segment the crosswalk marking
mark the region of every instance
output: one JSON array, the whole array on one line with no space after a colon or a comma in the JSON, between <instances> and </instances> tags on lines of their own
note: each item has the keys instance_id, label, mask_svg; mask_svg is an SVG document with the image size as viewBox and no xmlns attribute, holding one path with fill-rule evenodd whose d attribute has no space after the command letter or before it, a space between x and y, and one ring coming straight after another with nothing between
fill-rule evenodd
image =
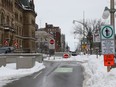
<instances>
[{"instance_id":1,"label":"crosswalk marking","mask_svg":"<svg viewBox=\"0 0 116 87\"><path fill-rule=\"evenodd\" d=\"M65 67L61 68L62 67L58 68L53 72L63 72L61 73L72 72L73 70L73 68L66 68L68 67L64 68Z\"/></svg>"}]
</instances>

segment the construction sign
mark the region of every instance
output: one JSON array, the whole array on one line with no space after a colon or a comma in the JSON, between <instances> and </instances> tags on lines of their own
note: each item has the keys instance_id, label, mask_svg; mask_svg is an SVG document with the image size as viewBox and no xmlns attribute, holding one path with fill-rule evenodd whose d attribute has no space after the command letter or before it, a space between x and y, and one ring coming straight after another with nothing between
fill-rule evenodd
<instances>
[{"instance_id":1,"label":"construction sign","mask_svg":"<svg viewBox=\"0 0 116 87\"><path fill-rule=\"evenodd\" d=\"M82 46L83 49L86 49L87 47L86 43L85 45L84 43Z\"/></svg>"},{"instance_id":2,"label":"construction sign","mask_svg":"<svg viewBox=\"0 0 116 87\"><path fill-rule=\"evenodd\" d=\"M104 57L104 66L113 66L114 64L114 54L105 54Z\"/></svg>"}]
</instances>

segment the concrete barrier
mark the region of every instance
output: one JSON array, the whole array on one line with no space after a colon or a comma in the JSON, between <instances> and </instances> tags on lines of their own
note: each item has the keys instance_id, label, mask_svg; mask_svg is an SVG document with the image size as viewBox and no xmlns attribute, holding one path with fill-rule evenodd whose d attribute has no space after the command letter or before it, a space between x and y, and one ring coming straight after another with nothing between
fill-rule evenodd
<instances>
[{"instance_id":1,"label":"concrete barrier","mask_svg":"<svg viewBox=\"0 0 116 87\"><path fill-rule=\"evenodd\" d=\"M42 54L38 54L34 53L33 54L29 53L19 53L21 54L17 53L12 53L14 54L0 54L0 66L4 66L9 63L16 63L16 65L17 69L22 68L31 68L35 65L35 61L39 61L37 62L42 63L43 59L43 55Z\"/></svg>"},{"instance_id":2,"label":"concrete barrier","mask_svg":"<svg viewBox=\"0 0 116 87\"><path fill-rule=\"evenodd\" d=\"M63 57L63 55L64 53L68 53L70 58L71 54L72 53L67 52L55 52L55 56L59 56Z\"/></svg>"},{"instance_id":3,"label":"concrete barrier","mask_svg":"<svg viewBox=\"0 0 116 87\"><path fill-rule=\"evenodd\" d=\"M36 62L37 61L40 63L42 63L43 59L43 57L44 56L40 55L35 57L36 58Z\"/></svg>"},{"instance_id":4,"label":"concrete barrier","mask_svg":"<svg viewBox=\"0 0 116 87\"><path fill-rule=\"evenodd\" d=\"M17 56L7 56L6 59L6 63L16 63L17 61Z\"/></svg>"},{"instance_id":5,"label":"concrete barrier","mask_svg":"<svg viewBox=\"0 0 116 87\"><path fill-rule=\"evenodd\" d=\"M65 52L55 52L55 56L63 56L63 53Z\"/></svg>"},{"instance_id":6,"label":"concrete barrier","mask_svg":"<svg viewBox=\"0 0 116 87\"><path fill-rule=\"evenodd\" d=\"M25 57L21 58L17 58L16 68L18 69L23 68L32 68L35 64L35 57Z\"/></svg>"},{"instance_id":7,"label":"concrete barrier","mask_svg":"<svg viewBox=\"0 0 116 87\"><path fill-rule=\"evenodd\" d=\"M0 57L0 68L2 66L6 66L6 58L4 57Z\"/></svg>"}]
</instances>

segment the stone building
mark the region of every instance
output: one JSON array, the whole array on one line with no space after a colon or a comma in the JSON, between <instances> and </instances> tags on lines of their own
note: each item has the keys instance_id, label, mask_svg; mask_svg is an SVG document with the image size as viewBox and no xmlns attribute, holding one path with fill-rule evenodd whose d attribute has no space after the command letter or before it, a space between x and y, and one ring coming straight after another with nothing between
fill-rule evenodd
<instances>
[{"instance_id":1,"label":"stone building","mask_svg":"<svg viewBox=\"0 0 116 87\"><path fill-rule=\"evenodd\" d=\"M34 8L34 4L33 0L0 0L0 46L13 46L15 47L17 52L35 52L36 49L35 44L35 19L37 15L35 12Z\"/></svg>"}]
</instances>

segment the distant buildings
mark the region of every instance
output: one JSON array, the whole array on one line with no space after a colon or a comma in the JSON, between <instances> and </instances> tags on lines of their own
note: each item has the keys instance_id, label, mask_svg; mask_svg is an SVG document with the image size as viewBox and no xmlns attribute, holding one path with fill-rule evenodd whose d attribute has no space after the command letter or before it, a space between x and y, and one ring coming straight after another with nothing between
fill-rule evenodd
<instances>
[{"instance_id":1,"label":"distant buildings","mask_svg":"<svg viewBox=\"0 0 116 87\"><path fill-rule=\"evenodd\" d=\"M63 34L61 34L61 51L64 52L65 52L66 44L65 39L65 35Z\"/></svg>"},{"instance_id":2,"label":"distant buildings","mask_svg":"<svg viewBox=\"0 0 116 87\"><path fill-rule=\"evenodd\" d=\"M52 24L47 24L46 22L45 27L46 28L41 28L37 30L39 31L35 31L39 33L35 33L40 35L38 36L42 36L40 37L35 37L38 38L37 40L40 38L44 38L40 40L39 39L38 44L40 44L39 40L40 41L43 41L43 39L46 43L46 40L49 44L49 39L52 39L52 37L55 41L55 50L56 52L65 51L65 35L61 34L61 29L58 27L53 26ZM44 34L40 34L40 31L41 33L45 33ZM37 36L39 35L35 35Z\"/></svg>"},{"instance_id":3,"label":"distant buildings","mask_svg":"<svg viewBox=\"0 0 116 87\"><path fill-rule=\"evenodd\" d=\"M56 27L51 24L45 24L45 28L38 29L38 25L35 23L35 19L37 15L34 8L34 4L33 0L0 0L0 47L5 46L12 46L16 48L15 52L35 52L39 49L41 51L48 51L48 42L51 38L55 40L55 51L59 52L60 51L65 51L65 35L61 34L61 29L58 27ZM36 31L36 36L35 34Z\"/></svg>"},{"instance_id":4,"label":"distant buildings","mask_svg":"<svg viewBox=\"0 0 116 87\"><path fill-rule=\"evenodd\" d=\"M34 52L36 51L35 42L36 38L35 40L35 19L37 15L34 10L34 5L33 0L0 0L0 46L12 46L16 47L16 51L19 52Z\"/></svg>"},{"instance_id":5,"label":"distant buildings","mask_svg":"<svg viewBox=\"0 0 116 87\"><path fill-rule=\"evenodd\" d=\"M48 48L49 44L49 40L54 38L50 35L50 34L45 31L43 30L45 29L38 29L35 34L36 38L36 46L37 50L35 51L43 53L48 53L49 51L49 46Z\"/></svg>"}]
</instances>

